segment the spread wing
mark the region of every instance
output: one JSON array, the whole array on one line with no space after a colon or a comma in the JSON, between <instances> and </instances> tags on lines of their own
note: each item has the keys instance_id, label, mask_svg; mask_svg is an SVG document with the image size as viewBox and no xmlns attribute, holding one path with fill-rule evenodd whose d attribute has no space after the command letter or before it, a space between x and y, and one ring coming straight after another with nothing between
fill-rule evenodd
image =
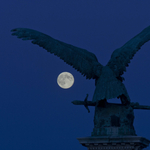
<instances>
[{"instance_id":1,"label":"spread wing","mask_svg":"<svg viewBox=\"0 0 150 150\"><path fill-rule=\"evenodd\" d=\"M113 70L117 77L118 77L124 73L125 70L126 72L126 68L130 62L130 61L138 50L142 47L141 46L150 40L150 26L149 26L146 28L137 35L130 40L120 48L115 50L112 54L110 59L107 65L108 66Z\"/></svg>"},{"instance_id":2,"label":"spread wing","mask_svg":"<svg viewBox=\"0 0 150 150\"><path fill-rule=\"evenodd\" d=\"M88 79L94 78L93 79L97 78L99 75L103 66L99 63L95 55L92 53L84 49L79 48L65 43L55 39L47 35L37 31L31 29L21 28L17 28L10 31L14 32L11 34L14 35L23 40L32 40L32 44L36 44L45 49L49 52L54 54L55 55L56 55L61 59L63 60L68 64L72 66L82 74Z\"/></svg>"}]
</instances>

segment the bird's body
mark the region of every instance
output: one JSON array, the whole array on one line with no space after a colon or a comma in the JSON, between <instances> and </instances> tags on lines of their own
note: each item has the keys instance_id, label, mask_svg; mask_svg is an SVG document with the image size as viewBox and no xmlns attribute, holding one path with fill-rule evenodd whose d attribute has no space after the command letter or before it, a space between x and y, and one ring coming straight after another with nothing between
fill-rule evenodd
<instances>
[{"instance_id":1,"label":"bird's body","mask_svg":"<svg viewBox=\"0 0 150 150\"><path fill-rule=\"evenodd\" d=\"M121 77L126 70L126 68L135 54L141 47L143 44L150 40L150 26L146 28L141 32L130 40L120 48L116 49L112 54L110 59L106 66L101 65L94 54L84 49L79 48L52 38L52 37L49 36L40 32L31 29L21 28L13 29L12 31L12 35L16 35L18 38L22 38L24 40L32 40L32 44L36 44L45 49L49 52L59 57L78 71L88 79L95 79L95 84L96 86L92 101L94 102L98 102L102 100L110 99L115 98L120 98L122 103L125 104L129 103L130 101L127 91L123 83L123 77Z\"/></svg>"},{"instance_id":2,"label":"bird's body","mask_svg":"<svg viewBox=\"0 0 150 150\"><path fill-rule=\"evenodd\" d=\"M110 99L118 97L119 99L119 96L123 104L128 103L126 102L130 102L130 99L127 92L125 87L123 83L118 79L117 78L113 71L108 67L110 66L104 66L102 69L101 75L100 76L97 80L96 83L96 87L93 97L92 101L95 102L98 100L108 99L106 100ZM125 97L125 99L123 99L123 94Z\"/></svg>"}]
</instances>

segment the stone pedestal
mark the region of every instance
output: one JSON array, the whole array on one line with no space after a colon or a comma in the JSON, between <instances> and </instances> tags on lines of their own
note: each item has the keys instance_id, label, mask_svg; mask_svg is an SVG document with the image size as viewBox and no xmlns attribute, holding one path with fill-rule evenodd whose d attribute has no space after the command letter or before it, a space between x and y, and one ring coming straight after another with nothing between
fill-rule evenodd
<instances>
[{"instance_id":1,"label":"stone pedestal","mask_svg":"<svg viewBox=\"0 0 150 150\"><path fill-rule=\"evenodd\" d=\"M91 136L136 136L136 133L133 125L134 119L134 114L133 109L131 105L126 105L109 103L105 103L104 107L102 107L102 103L100 106L96 106L95 108L94 121L94 128L92 134L91 132Z\"/></svg>"},{"instance_id":2,"label":"stone pedestal","mask_svg":"<svg viewBox=\"0 0 150 150\"><path fill-rule=\"evenodd\" d=\"M95 137L87 137L77 138L82 145L86 147L87 147L88 150L141 150L149 145L150 141L145 138L138 136L107 136L97 136Z\"/></svg>"}]
</instances>

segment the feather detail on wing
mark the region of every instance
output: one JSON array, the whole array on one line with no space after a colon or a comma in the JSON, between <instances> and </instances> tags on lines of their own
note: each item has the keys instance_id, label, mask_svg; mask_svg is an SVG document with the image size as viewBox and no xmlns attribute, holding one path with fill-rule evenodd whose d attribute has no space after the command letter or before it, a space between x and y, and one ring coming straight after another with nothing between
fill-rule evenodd
<instances>
[{"instance_id":1,"label":"feather detail on wing","mask_svg":"<svg viewBox=\"0 0 150 150\"><path fill-rule=\"evenodd\" d=\"M113 70L117 77L123 74L126 69L126 68L130 62L130 61L136 53L141 47L144 44L150 40L150 26L148 26L148 27L144 29L144 30L134 37L121 47L122 48L117 49L112 53L111 58L108 63L107 66L108 66Z\"/></svg>"},{"instance_id":2,"label":"feather detail on wing","mask_svg":"<svg viewBox=\"0 0 150 150\"><path fill-rule=\"evenodd\" d=\"M93 53L87 51L87 50L76 47L65 43L55 39L47 35L37 31L30 29L23 28L19 28L11 30L13 32L12 35L14 35L23 40L32 40L32 44L36 44L45 49L49 52L54 54L55 55L56 55L61 59L63 60L68 64L72 66L83 75L86 76L87 79L91 79L91 78L95 79L96 78L100 75L101 70L103 66L99 63L96 57Z\"/></svg>"}]
</instances>

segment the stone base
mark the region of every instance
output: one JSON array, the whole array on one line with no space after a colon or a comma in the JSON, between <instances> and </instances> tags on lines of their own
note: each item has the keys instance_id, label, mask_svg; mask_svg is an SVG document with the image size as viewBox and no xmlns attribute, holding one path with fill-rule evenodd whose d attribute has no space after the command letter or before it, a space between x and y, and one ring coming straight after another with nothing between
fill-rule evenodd
<instances>
[{"instance_id":1,"label":"stone base","mask_svg":"<svg viewBox=\"0 0 150 150\"><path fill-rule=\"evenodd\" d=\"M88 150L142 150L142 149L147 147L150 143L150 141L143 137L137 136L106 136L98 136L94 137L87 137L77 138L82 145L88 148Z\"/></svg>"}]
</instances>

